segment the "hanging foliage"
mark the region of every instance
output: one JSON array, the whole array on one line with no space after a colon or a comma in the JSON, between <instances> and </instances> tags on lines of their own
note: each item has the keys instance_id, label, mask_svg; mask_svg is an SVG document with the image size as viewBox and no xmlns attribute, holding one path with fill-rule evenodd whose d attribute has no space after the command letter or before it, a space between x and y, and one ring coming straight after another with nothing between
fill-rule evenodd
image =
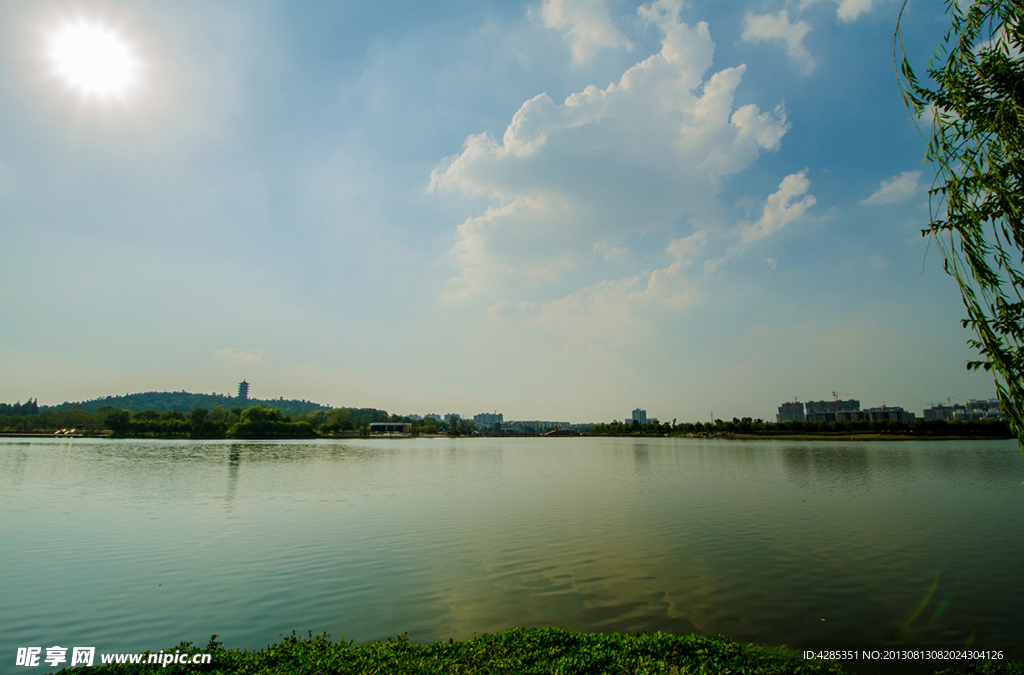
<instances>
[{"instance_id":1,"label":"hanging foliage","mask_svg":"<svg viewBox=\"0 0 1024 675\"><path fill-rule=\"evenodd\" d=\"M967 312L963 325L972 329L976 337L967 343L979 352L980 359L967 364L968 369L992 371L1001 408L1024 449L1024 321L1024 301L1022 297L1024 252L1024 66L1021 55L1024 50L1024 3L1007 0L977 0L970 4L947 0L946 11L952 22L927 70L927 79L918 77L907 58L898 23L892 50L905 105L918 120L930 121L926 158L937 173L929 193L930 223L922 233L933 238L944 260L944 270L957 281Z\"/></svg>"}]
</instances>

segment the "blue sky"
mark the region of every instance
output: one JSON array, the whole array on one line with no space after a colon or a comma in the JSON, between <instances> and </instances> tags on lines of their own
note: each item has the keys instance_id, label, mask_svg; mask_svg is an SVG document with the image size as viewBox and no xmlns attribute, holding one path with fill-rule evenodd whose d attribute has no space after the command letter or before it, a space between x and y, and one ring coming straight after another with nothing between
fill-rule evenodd
<instances>
[{"instance_id":1,"label":"blue sky","mask_svg":"<svg viewBox=\"0 0 1024 675\"><path fill-rule=\"evenodd\" d=\"M0 5L0 358L0 401L37 397L45 404L146 390L229 392L245 377L254 397L306 398L337 406L372 406L400 413L503 411L507 419L610 420L641 406L660 419L771 418L781 401L841 397L920 410L931 402L991 397L995 391L988 374L969 373L959 293L919 231L928 222L924 142L900 102L889 50L899 5L892 0L647 3L571 0L423 3L12 1ZM46 47L55 30L79 20L116 31L140 65L135 83L114 97L87 95L56 75ZM937 3L910 3L903 19L907 48L923 66L948 23Z\"/></svg>"}]
</instances>

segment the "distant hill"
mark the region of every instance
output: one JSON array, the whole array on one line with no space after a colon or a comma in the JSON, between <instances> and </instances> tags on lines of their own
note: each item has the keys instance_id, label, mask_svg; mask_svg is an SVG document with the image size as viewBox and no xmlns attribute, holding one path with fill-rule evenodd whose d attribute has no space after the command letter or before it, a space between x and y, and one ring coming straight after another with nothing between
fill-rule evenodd
<instances>
[{"instance_id":1,"label":"distant hill","mask_svg":"<svg viewBox=\"0 0 1024 675\"><path fill-rule=\"evenodd\" d=\"M52 410L69 410L79 408L94 414L100 406L111 406L134 412L151 409L157 412L168 412L175 411L186 413L198 408L210 410L219 405L227 409L235 407L247 408L261 405L287 413L302 414L319 410L330 410L332 407L304 400L286 400L282 398L274 400L247 399L243 401L237 398L221 394L206 394L182 392L151 392L111 396L80 402L67 402L52 406L39 406L39 411Z\"/></svg>"}]
</instances>

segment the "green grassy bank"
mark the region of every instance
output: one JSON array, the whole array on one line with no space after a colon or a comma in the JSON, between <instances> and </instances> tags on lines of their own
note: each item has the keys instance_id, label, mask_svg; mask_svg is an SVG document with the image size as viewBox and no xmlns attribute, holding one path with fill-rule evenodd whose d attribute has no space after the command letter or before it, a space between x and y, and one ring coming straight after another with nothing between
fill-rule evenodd
<instances>
[{"instance_id":1,"label":"green grassy bank","mask_svg":"<svg viewBox=\"0 0 1024 675\"><path fill-rule=\"evenodd\" d=\"M605 673L703 675L840 674L849 672L836 663L804 660L798 653L779 648L768 649L751 645L741 645L725 639L690 635L577 633L555 628L520 628L460 641L439 642L427 645L412 645L405 636L361 645L348 642L331 642L327 635L307 638L293 635L260 651L225 649L213 639L203 650L184 643L166 652L213 653L208 665L98 665L88 670L91 675L114 674L206 672L238 675L261 674L375 674L398 673L467 675L472 674L535 674L586 675ZM1021 662L992 666L972 666L963 672L1008 675L1024 675Z\"/></svg>"}]
</instances>

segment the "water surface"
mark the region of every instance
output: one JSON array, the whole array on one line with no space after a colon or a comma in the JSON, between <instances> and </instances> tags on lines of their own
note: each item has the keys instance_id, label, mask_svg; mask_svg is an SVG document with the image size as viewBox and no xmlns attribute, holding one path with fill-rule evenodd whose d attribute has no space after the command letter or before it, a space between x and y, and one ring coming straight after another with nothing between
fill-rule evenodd
<instances>
[{"instance_id":1,"label":"water surface","mask_svg":"<svg viewBox=\"0 0 1024 675\"><path fill-rule=\"evenodd\" d=\"M0 439L0 584L4 590L0 671L12 671L16 646L95 646L98 653L155 650L186 640L204 644L214 632L229 646L260 648L297 629L367 642L406 632L415 643L468 636L519 626L558 626L575 630L697 632L772 645L876 648L923 645L1004 649L1024 656L1024 460L1014 441L829 442L584 438L526 439L388 439L302 442L34 440Z\"/></svg>"}]
</instances>

